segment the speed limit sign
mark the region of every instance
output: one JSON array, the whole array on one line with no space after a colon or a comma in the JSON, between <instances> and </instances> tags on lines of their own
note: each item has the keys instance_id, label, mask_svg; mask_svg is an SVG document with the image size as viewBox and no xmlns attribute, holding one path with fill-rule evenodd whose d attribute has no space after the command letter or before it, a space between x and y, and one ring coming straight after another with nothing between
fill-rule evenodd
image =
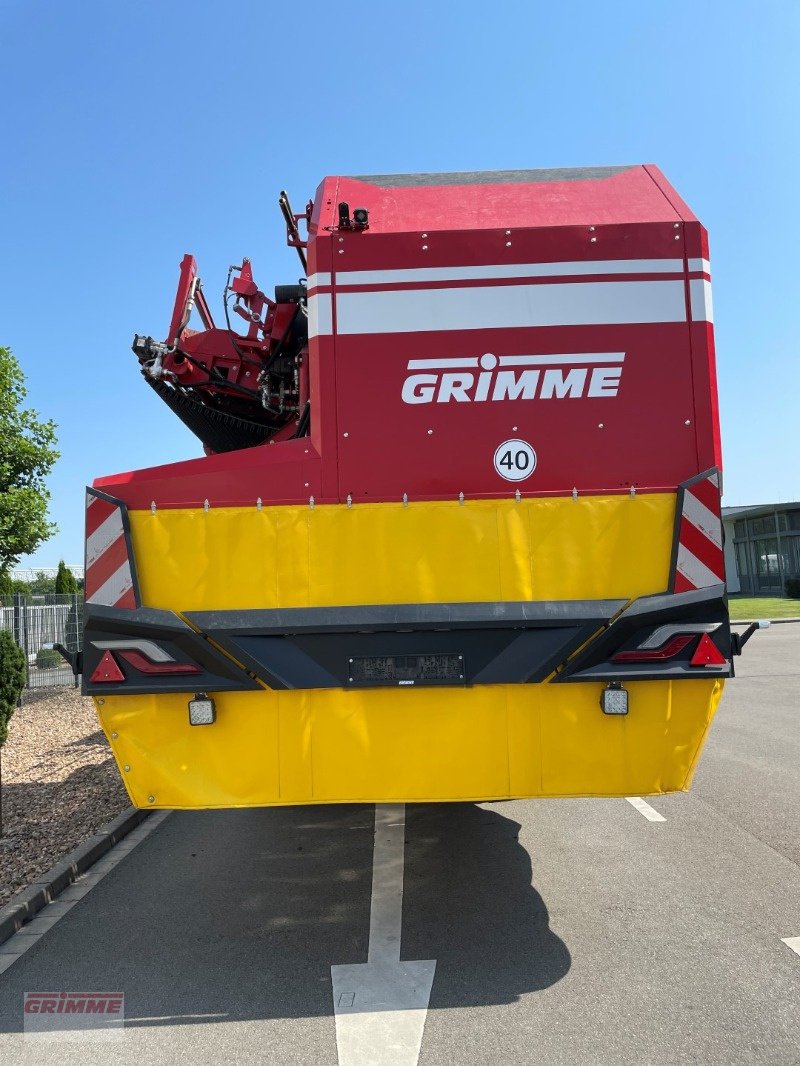
<instances>
[{"instance_id":1,"label":"speed limit sign","mask_svg":"<svg viewBox=\"0 0 800 1066\"><path fill-rule=\"evenodd\" d=\"M536 454L532 446L528 442L518 439L510 439L499 445L494 454L494 466L497 473L506 480L514 482L522 481L531 475L535 469L537 460Z\"/></svg>"}]
</instances>

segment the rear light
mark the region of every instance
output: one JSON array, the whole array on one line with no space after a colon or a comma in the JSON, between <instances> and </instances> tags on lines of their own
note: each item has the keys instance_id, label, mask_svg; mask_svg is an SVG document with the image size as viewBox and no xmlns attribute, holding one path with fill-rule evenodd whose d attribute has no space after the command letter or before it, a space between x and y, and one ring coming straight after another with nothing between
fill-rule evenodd
<instances>
[{"instance_id":1,"label":"rear light","mask_svg":"<svg viewBox=\"0 0 800 1066\"><path fill-rule=\"evenodd\" d=\"M204 693L197 693L193 699L188 702L190 724L194 726L209 725L214 724L216 719L215 704L213 699L209 697Z\"/></svg>"},{"instance_id":2,"label":"rear light","mask_svg":"<svg viewBox=\"0 0 800 1066\"><path fill-rule=\"evenodd\" d=\"M628 693L622 686L620 682L610 682L607 688L602 691L600 703L603 714L612 715L627 715L628 711Z\"/></svg>"},{"instance_id":3,"label":"rear light","mask_svg":"<svg viewBox=\"0 0 800 1066\"><path fill-rule=\"evenodd\" d=\"M664 661L672 658L679 654L693 639L693 635L680 635L674 637L660 648L647 650L641 648L619 652L612 657L612 662L643 662Z\"/></svg>"}]
</instances>

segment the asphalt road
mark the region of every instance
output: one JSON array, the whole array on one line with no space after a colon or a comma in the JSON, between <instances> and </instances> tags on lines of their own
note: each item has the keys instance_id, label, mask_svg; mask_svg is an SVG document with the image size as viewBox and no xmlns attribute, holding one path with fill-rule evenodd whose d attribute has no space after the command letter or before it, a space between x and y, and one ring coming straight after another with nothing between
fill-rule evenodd
<instances>
[{"instance_id":1,"label":"asphalt road","mask_svg":"<svg viewBox=\"0 0 800 1066\"><path fill-rule=\"evenodd\" d=\"M419 1063L652 1064L800 1063L800 957L781 940L800 935L800 624L775 626L752 639L727 690L691 794L650 799L666 821L652 823L624 799L407 807L401 958L437 961ZM46 932L0 974L0 1063L62 1062L144 1064L266 1063L337 1064L330 967L367 961L373 852L373 807L348 806L171 814L119 857L58 921L57 903ZM113 1044L48 1043L22 1038L23 992L89 989L126 993L125 1039ZM0 946L0 965L21 943Z\"/></svg>"}]
</instances>

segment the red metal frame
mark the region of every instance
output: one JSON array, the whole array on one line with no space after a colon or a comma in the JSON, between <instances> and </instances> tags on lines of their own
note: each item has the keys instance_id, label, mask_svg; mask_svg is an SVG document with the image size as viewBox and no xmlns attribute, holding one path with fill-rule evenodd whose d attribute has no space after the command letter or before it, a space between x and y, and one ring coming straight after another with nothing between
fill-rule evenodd
<instances>
[{"instance_id":1,"label":"red metal frame","mask_svg":"<svg viewBox=\"0 0 800 1066\"><path fill-rule=\"evenodd\" d=\"M656 167L642 165L599 178L503 181L401 184L330 176L321 183L308 218L309 340L300 365L300 408L310 399L311 436L294 441L288 424L265 446L119 475L98 482L134 507L240 503L324 501L413 499L537 495L670 491L701 471L721 465L712 322L696 296L708 279L706 231ZM207 329L181 333L181 348L201 362L223 369L233 385L248 387L254 372L280 337L293 307L273 304L259 291L246 260L232 285L248 327L246 337L206 324L206 306L194 298ZM489 353L499 361L492 372L501 373L503 360L549 360L530 395L480 395L480 365L464 371L473 377L466 402L447 392L441 370L430 402L404 403L403 386L417 360L479 360ZM535 473L520 483L505 481L493 466L493 453L502 440L528 440L537 455ZM622 352L618 390L589 396L596 359ZM169 336L183 323L197 268L189 255L184 258ZM337 227L340 200L369 209L370 229L341 231ZM183 383L202 385L203 371L179 359L169 366ZM513 320L518 307L531 307L529 322ZM534 379L517 366L514 387ZM539 307L562 308L549 317Z\"/></svg>"}]
</instances>

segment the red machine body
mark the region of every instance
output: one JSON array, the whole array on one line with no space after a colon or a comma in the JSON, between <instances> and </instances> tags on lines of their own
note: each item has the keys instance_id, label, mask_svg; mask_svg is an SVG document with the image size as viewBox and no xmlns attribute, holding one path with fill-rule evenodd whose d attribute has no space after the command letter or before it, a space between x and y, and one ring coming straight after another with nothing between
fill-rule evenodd
<instances>
[{"instance_id":1,"label":"red machine body","mask_svg":"<svg viewBox=\"0 0 800 1066\"><path fill-rule=\"evenodd\" d=\"M233 416L262 417L259 446L104 479L98 483L132 506L195 506L211 496L220 504L299 501L420 499L498 496L517 489L526 495L670 490L703 470L721 466L716 396L707 237L704 229L657 168L650 165L579 170L325 178L307 212L308 242L289 227L290 243L308 248L308 288L291 303L269 300L256 286L247 260L230 288L239 314L249 323L246 335L215 327L195 280L194 260L185 258L168 345L157 372L182 389L201 387ZM300 336L287 388L264 399L256 387L301 304L308 317L308 340ZM500 443L526 440L532 448L531 471L521 479L505 477L495 454ZM186 328L192 301L199 307L205 331Z\"/></svg>"}]
</instances>

